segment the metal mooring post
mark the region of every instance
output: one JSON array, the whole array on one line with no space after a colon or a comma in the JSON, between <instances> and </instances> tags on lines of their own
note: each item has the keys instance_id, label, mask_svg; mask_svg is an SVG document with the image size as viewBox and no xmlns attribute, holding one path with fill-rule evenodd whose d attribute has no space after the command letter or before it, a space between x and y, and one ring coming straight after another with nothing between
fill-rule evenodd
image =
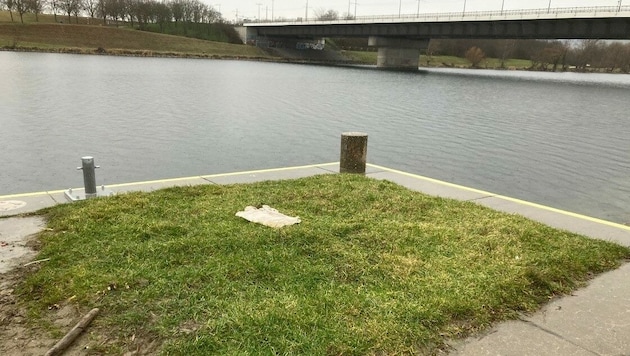
<instances>
[{"instance_id":1,"label":"metal mooring post","mask_svg":"<svg viewBox=\"0 0 630 356\"><path fill-rule=\"evenodd\" d=\"M347 132L342 134L341 139L340 169L340 173L346 173L365 174L366 170L367 146L368 137L367 133L355 132Z\"/></svg>"},{"instance_id":2,"label":"metal mooring post","mask_svg":"<svg viewBox=\"0 0 630 356\"><path fill-rule=\"evenodd\" d=\"M92 198L97 196L96 185L95 169L100 167L94 165L94 158L91 156L85 156L81 158L82 160L82 167L76 167L83 171L83 175L85 191L85 195L86 199Z\"/></svg>"},{"instance_id":3,"label":"metal mooring post","mask_svg":"<svg viewBox=\"0 0 630 356\"><path fill-rule=\"evenodd\" d=\"M85 156L81 158L82 162L82 166L76 168L83 171L84 189L82 193L79 188L74 192L72 188L65 191L65 197L70 201L75 201L93 198L100 196L110 196L114 193L102 186L100 191L97 192L95 172L95 169L101 167L94 164L94 158L91 156Z\"/></svg>"}]
</instances>

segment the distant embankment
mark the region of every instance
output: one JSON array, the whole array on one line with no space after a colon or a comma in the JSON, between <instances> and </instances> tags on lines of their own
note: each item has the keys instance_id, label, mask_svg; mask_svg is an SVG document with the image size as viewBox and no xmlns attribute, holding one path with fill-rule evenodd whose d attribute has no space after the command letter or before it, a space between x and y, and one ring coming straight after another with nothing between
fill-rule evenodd
<instances>
[{"instance_id":1,"label":"distant embankment","mask_svg":"<svg viewBox=\"0 0 630 356\"><path fill-rule=\"evenodd\" d=\"M79 53L100 53L138 55L152 55L245 58L270 58L268 54L255 47L218 42L207 41L190 38L139 31L134 29L99 26L60 24L34 24L0 23L0 48L11 50L24 50Z\"/></svg>"}]
</instances>

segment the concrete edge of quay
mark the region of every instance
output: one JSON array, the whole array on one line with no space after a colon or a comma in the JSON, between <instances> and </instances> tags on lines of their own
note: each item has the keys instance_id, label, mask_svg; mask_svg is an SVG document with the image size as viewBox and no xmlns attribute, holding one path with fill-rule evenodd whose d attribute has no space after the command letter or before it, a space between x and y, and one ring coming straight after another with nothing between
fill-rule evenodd
<instances>
[{"instance_id":1,"label":"concrete edge of quay","mask_svg":"<svg viewBox=\"0 0 630 356\"><path fill-rule=\"evenodd\" d=\"M373 164L366 164L366 175L370 178L388 180L413 190L436 196L474 202L507 213L518 214L554 227L591 237L618 243L630 247L630 227L620 224L501 195L481 190L450 183ZM289 167L217 174L107 185L107 189L115 194L133 191L151 191L174 186L184 186L204 184L226 184L249 183L268 180L294 179L321 174L333 174L339 172L339 162ZM29 213L54 205L68 202L64 194L64 190L48 191L0 196L0 217L5 217ZM77 188L72 190L79 192L84 188Z\"/></svg>"},{"instance_id":2,"label":"concrete edge of quay","mask_svg":"<svg viewBox=\"0 0 630 356\"><path fill-rule=\"evenodd\" d=\"M450 352L454 355L559 355L573 356L586 355L630 355L630 300L630 264L625 264L618 269L599 276L591 281L588 286L579 290L568 296L551 301L540 310L532 315L523 315L519 319L500 323L480 334L452 342ZM553 227L573 232L590 237L614 242L630 247L630 227L623 225L488 192L372 164L366 164L366 175L375 179L388 180L414 190L435 196L474 202L499 211L521 215ZM323 174L334 174L339 172L340 162L311 165L160 180L111 185L106 188L115 193L135 191L151 191L167 187L206 184L224 184L247 183L269 180L293 179ZM0 221L15 231L29 222L9 217L34 212L43 208L67 202L63 191L43 192L0 196ZM36 221L42 229L46 223Z\"/></svg>"}]
</instances>

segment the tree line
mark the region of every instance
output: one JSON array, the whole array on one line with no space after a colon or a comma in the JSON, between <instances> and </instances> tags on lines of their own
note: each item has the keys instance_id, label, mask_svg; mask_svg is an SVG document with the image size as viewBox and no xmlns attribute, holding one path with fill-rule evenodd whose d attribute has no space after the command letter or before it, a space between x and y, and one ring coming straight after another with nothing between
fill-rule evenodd
<instances>
[{"instance_id":1,"label":"tree line","mask_svg":"<svg viewBox=\"0 0 630 356\"><path fill-rule=\"evenodd\" d=\"M478 66L484 57L498 58L504 63L508 58L531 60L531 69L538 70L561 71L570 69L580 71L586 71L596 68L611 72L619 71L630 74L630 43L617 41L589 40L579 40L567 41L555 40L551 41L545 40L432 40L427 51L427 55L450 55L467 58L473 66Z\"/></svg>"},{"instance_id":2,"label":"tree line","mask_svg":"<svg viewBox=\"0 0 630 356\"><path fill-rule=\"evenodd\" d=\"M473 67L481 66L485 58L495 58L499 60L503 67L508 67L508 59L519 59L531 61L530 69L544 71L564 71L568 70L581 71L589 71L595 69L602 71L630 73L630 42L624 41L586 40L518 40L506 39L502 40L462 39L432 39L427 50L427 56L453 56L467 59ZM335 38L333 42L339 49L361 51L374 51L377 49L369 46L366 38Z\"/></svg>"},{"instance_id":3,"label":"tree line","mask_svg":"<svg viewBox=\"0 0 630 356\"><path fill-rule=\"evenodd\" d=\"M14 13L18 14L23 24L23 15L27 13L34 13L36 21L39 21L39 15L46 12L54 14L55 22L58 22L57 15L66 15L70 23L73 15L77 23L79 15L86 14L92 18L101 18L106 25L110 21L126 21L132 25L136 24L140 26L152 23L162 24L171 22L208 23L215 23L223 21L221 14L211 6L205 4L198 0L167 0L163 1L155 0L0 0L0 7L10 11L12 21L14 21Z\"/></svg>"}]
</instances>

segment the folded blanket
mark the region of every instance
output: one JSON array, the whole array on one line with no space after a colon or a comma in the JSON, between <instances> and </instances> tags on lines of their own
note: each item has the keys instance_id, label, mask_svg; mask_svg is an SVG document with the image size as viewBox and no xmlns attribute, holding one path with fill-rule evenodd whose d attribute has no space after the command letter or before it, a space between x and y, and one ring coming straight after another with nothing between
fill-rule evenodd
<instances>
[{"instance_id":1,"label":"folded blanket","mask_svg":"<svg viewBox=\"0 0 630 356\"><path fill-rule=\"evenodd\" d=\"M242 211L237 212L235 216L241 217L249 221L275 228L279 228L300 223L301 221L299 217L292 217L284 215L277 210L266 205L263 205L262 208L257 208L252 206L248 206Z\"/></svg>"}]
</instances>

